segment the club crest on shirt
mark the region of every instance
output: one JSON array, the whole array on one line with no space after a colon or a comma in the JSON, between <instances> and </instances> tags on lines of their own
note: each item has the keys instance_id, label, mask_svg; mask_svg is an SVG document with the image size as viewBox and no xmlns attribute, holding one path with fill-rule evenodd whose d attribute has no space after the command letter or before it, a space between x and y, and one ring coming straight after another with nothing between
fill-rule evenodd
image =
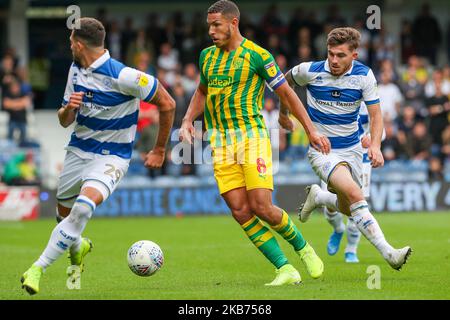
<instances>
[{"instance_id":1,"label":"club crest on shirt","mask_svg":"<svg viewBox=\"0 0 450 320\"><path fill-rule=\"evenodd\" d=\"M102 81L102 82L105 86L106 87L110 89L112 88L112 82L110 78L104 78Z\"/></svg>"},{"instance_id":2,"label":"club crest on shirt","mask_svg":"<svg viewBox=\"0 0 450 320\"><path fill-rule=\"evenodd\" d=\"M240 57L238 58L236 58L233 62L233 68L238 69L242 68L242 67L244 63L244 59Z\"/></svg>"},{"instance_id":3,"label":"club crest on shirt","mask_svg":"<svg viewBox=\"0 0 450 320\"><path fill-rule=\"evenodd\" d=\"M353 77L349 80L349 83L350 87L354 87L355 88L359 86L359 80L357 78Z\"/></svg>"}]
</instances>

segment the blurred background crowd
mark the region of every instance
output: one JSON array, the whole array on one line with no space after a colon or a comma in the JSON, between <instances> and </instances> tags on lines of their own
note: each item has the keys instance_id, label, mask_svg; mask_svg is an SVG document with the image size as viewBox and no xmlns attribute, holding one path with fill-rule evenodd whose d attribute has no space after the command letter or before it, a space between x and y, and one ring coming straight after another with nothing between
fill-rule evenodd
<instances>
[{"instance_id":1,"label":"blurred background crowd","mask_svg":"<svg viewBox=\"0 0 450 320\"><path fill-rule=\"evenodd\" d=\"M342 26L353 26L361 32L362 36L358 60L371 67L376 75L386 133L386 137L382 144L382 151L387 162L396 161L420 161L426 168L430 179L445 179L445 169L450 167L450 48L450 23L442 24L436 18L430 5L424 3L414 15L399 21L400 33L392 33L388 25L382 23L381 30L367 30L365 22L367 18L365 14L353 16L343 13L337 4L328 6L321 18L316 11L299 7L287 16L281 12L275 3L262 9L259 20L251 19L248 12L242 11L240 29L243 36L256 42L271 52L283 72L302 62L326 59L326 36L332 28ZM98 8L95 16L105 24L107 33L106 44L112 57L140 70L155 76L173 96L177 105L174 128L179 128L191 97L199 81L198 58L200 51L211 44L208 33L204 12L194 13L189 20L182 12L174 12L162 21L157 13L151 13L144 19L145 23L137 25L131 16L119 21L110 15L106 8ZM9 184L39 184L39 174L33 159L33 154L25 150L39 148L40 139L33 139L27 134L29 114L39 110L51 109L56 111L61 100L71 59L68 32L60 47L51 49L34 40L30 48L30 57L27 64L21 62L14 48L4 48L1 54L0 76L1 110L9 116L5 139L25 149L19 156L3 160L3 182ZM141 101L137 136L133 161L136 165L135 173L155 177L163 175L199 175L196 165L171 166L170 152L163 170L146 172L142 165L141 157L152 148L158 129L158 114L156 106ZM299 124L293 132L278 131L278 102L274 94L267 90L262 111L268 128L272 133L272 145L281 162L289 164L304 159L308 143L306 135ZM306 94L300 87L297 91L304 103Z\"/></svg>"}]
</instances>

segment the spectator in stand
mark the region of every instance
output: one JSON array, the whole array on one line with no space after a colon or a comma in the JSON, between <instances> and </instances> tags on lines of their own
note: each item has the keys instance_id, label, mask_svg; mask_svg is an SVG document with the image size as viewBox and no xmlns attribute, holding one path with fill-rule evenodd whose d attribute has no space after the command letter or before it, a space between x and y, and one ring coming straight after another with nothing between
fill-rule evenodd
<instances>
[{"instance_id":1,"label":"spectator in stand","mask_svg":"<svg viewBox=\"0 0 450 320\"><path fill-rule=\"evenodd\" d=\"M408 68L403 72L402 77L400 84L401 89L405 100L405 104L412 106L415 110L418 116L422 118L426 117L426 109L424 103L424 87L426 82L428 78L428 74L421 61L417 56L410 56L408 63Z\"/></svg>"},{"instance_id":2,"label":"spectator in stand","mask_svg":"<svg viewBox=\"0 0 450 320\"><path fill-rule=\"evenodd\" d=\"M379 71L379 73L377 73L377 79L380 79L383 72L386 72L391 75L391 81L396 84L398 85L399 81L399 76L393 64L393 61L388 59L385 59L380 62Z\"/></svg>"},{"instance_id":3,"label":"spectator in stand","mask_svg":"<svg viewBox=\"0 0 450 320\"><path fill-rule=\"evenodd\" d=\"M25 152L27 153L22 152L13 156L10 160L6 162L4 171L3 180L7 185L39 185L40 181L37 168L31 151Z\"/></svg>"},{"instance_id":4,"label":"spectator in stand","mask_svg":"<svg viewBox=\"0 0 450 320\"><path fill-rule=\"evenodd\" d=\"M50 76L51 62L46 53L45 47L39 47L37 50L36 55L30 59L29 73L30 77L30 82L33 92L33 100L35 109L46 108L46 102L47 92L50 87Z\"/></svg>"},{"instance_id":5,"label":"spectator in stand","mask_svg":"<svg viewBox=\"0 0 450 320\"><path fill-rule=\"evenodd\" d=\"M325 19L326 22L331 24L334 28L337 27L342 27L346 26L346 20L340 14L339 6L336 4L331 4L327 9L327 15Z\"/></svg>"},{"instance_id":6,"label":"spectator in stand","mask_svg":"<svg viewBox=\"0 0 450 320\"><path fill-rule=\"evenodd\" d=\"M285 55L289 53L288 52L281 40L280 35L276 34L270 34L268 37L267 41L267 45L266 47L269 52L274 56L281 54Z\"/></svg>"},{"instance_id":7,"label":"spectator in stand","mask_svg":"<svg viewBox=\"0 0 450 320\"><path fill-rule=\"evenodd\" d=\"M431 157L428 164L428 178L431 180L443 180L444 178L442 162L440 158L436 157Z\"/></svg>"},{"instance_id":8,"label":"spectator in stand","mask_svg":"<svg viewBox=\"0 0 450 320\"><path fill-rule=\"evenodd\" d=\"M154 146L157 140L159 128L159 113L156 106L152 104L141 101L140 104L140 108L137 131L139 134L138 138L136 139L136 143L135 147L138 151L141 157L141 161L145 161L148 150L151 150ZM164 175L166 171L167 157L163 165L160 169L148 169L148 173L151 178L155 178L155 177L160 175ZM171 151L167 151L168 154Z\"/></svg>"},{"instance_id":9,"label":"spectator in stand","mask_svg":"<svg viewBox=\"0 0 450 320\"><path fill-rule=\"evenodd\" d=\"M386 26L387 25L382 25L380 30L374 35L372 43L373 51L375 55L374 57L375 59L374 64L377 68L380 65L381 61L386 59L390 60L394 60L395 56L396 39L394 37L389 31Z\"/></svg>"},{"instance_id":10,"label":"spectator in stand","mask_svg":"<svg viewBox=\"0 0 450 320\"><path fill-rule=\"evenodd\" d=\"M144 29L139 29L137 33L136 38L132 41L127 49L126 60L126 64L132 66L137 66L139 55L143 52L149 52L153 57L155 50L152 43L147 40L147 36Z\"/></svg>"},{"instance_id":11,"label":"spectator in stand","mask_svg":"<svg viewBox=\"0 0 450 320\"><path fill-rule=\"evenodd\" d=\"M284 130L280 129L278 122L279 115L279 111L276 107L276 101L272 98L265 99L264 108L261 112L262 116L263 114L264 121L269 132L272 149L272 153L275 160L279 158L275 156L284 152L286 148L286 135Z\"/></svg>"},{"instance_id":12,"label":"spectator in stand","mask_svg":"<svg viewBox=\"0 0 450 320\"><path fill-rule=\"evenodd\" d=\"M414 20L412 28L412 31L414 43L414 47L418 56L426 57L431 64L436 65L436 54L441 43L442 39L442 34L441 29L437 20L434 16L432 16L429 4L424 4L421 9L420 13Z\"/></svg>"},{"instance_id":13,"label":"spectator in stand","mask_svg":"<svg viewBox=\"0 0 450 320\"><path fill-rule=\"evenodd\" d=\"M152 63L152 58L150 53L146 51L142 51L142 52L138 54L137 59L136 69L137 69L151 75L155 77L157 76L157 72L156 68Z\"/></svg>"},{"instance_id":14,"label":"spectator in stand","mask_svg":"<svg viewBox=\"0 0 450 320\"><path fill-rule=\"evenodd\" d=\"M401 92L397 85L392 82L392 73L389 73L389 71L386 71L381 74L381 81L378 87L378 92L380 101L380 105L383 117L383 119L391 121L395 121L397 117L400 110L400 106L403 99Z\"/></svg>"},{"instance_id":15,"label":"spectator in stand","mask_svg":"<svg viewBox=\"0 0 450 320\"><path fill-rule=\"evenodd\" d=\"M291 52L293 56L297 56L299 55L299 51L298 51L300 47L305 47L305 46L309 48L311 58L314 59L317 55L317 54L314 43L312 38L310 29L306 26L299 29L297 34L296 41L291 42Z\"/></svg>"},{"instance_id":16,"label":"spectator in stand","mask_svg":"<svg viewBox=\"0 0 450 320\"><path fill-rule=\"evenodd\" d=\"M6 92L8 88L10 83L15 80L18 76L17 77L16 69L14 65L14 57L9 54L5 54L7 55L4 55L1 62L0 71L0 88L2 93Z\"/></svg>"},{"instance_id":17,"label":"spectator in stand","mask_svg":"<svg viewBox=\"0 0 450 320\"><path fill-rule=\"evenodd\" d=\"M167 72L165 76L165 81L171 86L173 86L175 81L175 74L179 67L178 59L179 55L178 51L172 47L171 43L165 43L161 45L161 54L157 60L157 67L163 69Z\"/></svg>"},{"instance_id":18,"label":"spectator in stand","mask_svg":"<svg viewBox=\"0 0 450 320\"><path fill-rule=\"evenodd\" d=\"M386 162L390 161L404 158L405 154L404 149L397 136L393 125L391 121L387 121L383 124L385 124L385 131L386 135L384 140L382 141L381 148L382 153L384 158Z\"/></svg>"},{"instance_id":19,"label":"spectator in stand","mask_svg":"<svg viewBox=\"0 0 450 320\"><path fill-rule=\"evenodd\" d=\"M327 46L322 45L327 42L327 36L331 31L333 29L333 25L327 22L323 25L322 32L318 34L313 43L314 43L314 47L317 48L317 59L319 60L323 60L327 59L327 54L328 54L327 50Z\"/></svg>"},{"instance_id":20,"label":"spectator in stand","mask_svg":"<svg viewBox=\"0 0 450 320\"><path fill-rule=\"evenodd\" d=\"M297 7L291 16L291 17L288 24L287 31L287 35L288 39L294 39L297 37L298 31L299 30L303 27L308 25L307 22L307 18L305 14L306 12L301 7Z\"/></svg>"},{"instance_id":21,"label":"spectator in stand","mask_svg":"<svg viewBox=\"0 0 450 320\"><path fill-rule=\"evenodd\" d=\"M414 55L415 53L414 42L414 37L412 31L412 24L409 20L405 19L403 21L402 19L401 30L400 38L401 56L401 62L402 64L406 64L410 56Z\"/></svg>"},{"instance_id":22,"label":"spectator in stand","mask_svg":"<svg viewBox=\"0 0 450 320\"><path fill-rule=\"evenodd\" d=\"M21 85L17 79L13 79L9 84L8 88L3 96L3 107L9 114L8 135L8 139L12 140L16 140L20 145L24 145L26 141L27 121L27 110L32 104L30 95L22 90ZM18 131L18 139L15 139L15 132Z\"/></svg>"},{"instance_id":23,"label":"spectator in stand","mask_svg":"<svg viewBox=\"0 0 450 320\"><path fill-rule=\"evenodd\" d=\"M121 31L121 45L120 43L121 51L121 61L126 61L127 59L127 52L130 45L134 40L135 42L136 35L136 31L133 25L134 19L128 16L125 20L123 29Z\"/></svg>"},{"instance_id":24,"label":"spectator in stand","mask_svg":"<svg viewBox=\"0 0 450 320\"><path fill-rule=\"evenodd\" d=\"M158 57L160 54L160 49L162 44L169 41L168 40L167 34L163 27L161 27L159 19L160 15L154 12L148 14L146 21L148 22L145 28L146 34L149 37L151 37L151 41L153 42L155 50L155 57Z\"/></svg>"},{"instance_id":25,"label":"spectator in stand","mask_svg":"<svg viewBox=\"0 0 450 320\"><path fill-rule=\"evenodd\" d=\"M442 134L442 147L441 151L444 157L445 161L450 161L450 125L448 125L445 129Z\"/></svg>"},{"instance_id":26,"label":"spectator in stand","mask_svg":"<svg viewBox=\"0 0 450 320\"><path fill-rule=\"evenodd\" d=\"M190 95L187 94L185 90L183 85L180 83L176 83L172 91L173 91L173 97L176 102L177 108L175 114L174 122L173 127L175 130L180 128L182 123L182 120L187 110L189 103L190 99Z\"/></svg>"},{"instance_id":27,"label":"spectator in stand","mask_svg":"<svg viewBox=\"0 0 450 320\"><path fill-rule=\"evenodd\" d=\"M450 79L444 77L444 69L436 69L433 73L432 78L426 83L425 88L425 96L428 98L435 96L436 92L436 86L439 86L442 94L447 96L450 95Z\"/></svg>"},{"instance_id":28,"label":"spectator in stand","mask_svg":"<svg viewBox=\"0 0 450 320\"><path fill-rule=\"evenodd\" d=\"M181 78L181 82L186 93L189 97L191 97L197 88L197 87L199 80L199 73L195 64L193 63L187 63L184 68L184 72Z\"/></svg>"},{"instance_id":29,"label":"spectator in stand","mask_svg":"<svg viewBox=\"0 0 450 320\"><path fill-rule=\"evenodd\" d=\"M420 121L415 124L413 129L411 133L407 137L405 148L409 159L414 160L428 160L430 156L430 152L432 143L431 136L427 133L427 128L424 122Z\"/></svg>"},{"instance_id":30,"label":"spectator in stand","mask_svg":"<svg viewBox=\"0 0 450 320\"><path fill-rule=\"evenodd\" d=\"M307 45L305 44L301 44L297 49L297 55L292 59L291 64L292 65L297 65L303 62L308 62L314 60L314 59L312 56L311 48Z\"/></svg>"},{"instance_id":31,"label":"spectator in stand","mask_svg":"<svg viewBox=\"0 0 450 320\"><path fill-rule=\"evenodd\" d=\"M287 72L288 70L287 60L285 55L280 54L275 56L275 60L280 69L283 74Z\"/></svg>"},{"instance_id":32,"label":"spectator in stand","mask_svg":"<svg viewBox=\"0 0 450 320\"><path fill-rule=\"evenodd\" d=\"M361 35L360 44L358 48L358 60L362 62L363 64L367 65L369 62L369 53L371 42L371 35L369 31L365 28L365 21L359 17L355 17L354 28L358 30L359 31Z\"/></svg>"},{"instance_id":33,"label":"spectator in stand","mask_svg":"<svg viewBox=\"0 0 450 320\"><path fill-rule=\"evenodd\" d=\"M431 151L432 155L437 156L441 156L442 140L442 133L449 124L450 108L450 104L448 95L445 95L442 90L443 86L443 79L441 75L433 77L434 83L434 95L427 98L425 102L427 106L428 110L429 118L429 131L431 135L432 141L432 147ZM440 72L436 73L435 71L435 75L441 74Z\"/></svg>"},{"instance_id":34,"label":"spectator in stand","mask_svg":"<svg viewBox=\"0 0 450 320\"><path fill-rule=\"evenodd\" d=\"M398 139L401 145L406 145L407 141L407 135L408 137L411 133L417 121L417 118L416 113L414 108L410 106L405 106L402 111L402 116L397 119L398 133Z\"/></svg>"},{"instance_id":35,"label":"spectator in stand","mask_svg":"<svg viewBox=\"0 0 450 320\"><path fill-rule=\"evenodd\" d=\"M276 4L271 4L268 8L261 21L260 24L265 35L268 37L273 34L283 35L286 33L287 29L284 25L284 24L278 13L278 8Z\"/></svg>"},{"instance_id":36,"label":"spectator in stand","mask_svg":"<svg viewBox=\"0 0 450 320\"><path fill-rule=\"evenodd\" d=\"M113 20L110 25L110 29L105 38L106 46L108 49L112 58L120 60L121 58L121 51L122 53L121 46L122 42L121 39L122 33L121 33L119 24L117 20Z\"/></svg>"}]
</instances>

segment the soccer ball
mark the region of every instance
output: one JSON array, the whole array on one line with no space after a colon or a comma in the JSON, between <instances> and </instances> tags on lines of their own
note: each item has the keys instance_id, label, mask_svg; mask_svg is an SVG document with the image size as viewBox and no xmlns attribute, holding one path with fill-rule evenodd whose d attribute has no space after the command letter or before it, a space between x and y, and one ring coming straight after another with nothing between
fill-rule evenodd
<instances>
[{"instance_id":1,"label":"soccer ball","mask_svg":"<svg viewBox=\"0 0 450 320\"><path fill-rule=\"evenodd\" d=\"M145 277L150 276L156 273L161 267L163 265L164 259L163 253L160 247L155 243L151 241L146 240L142 240L135 243L129 248L127 256L128 265L131 271L137 275Z\"/></svg>"}]
</instances>

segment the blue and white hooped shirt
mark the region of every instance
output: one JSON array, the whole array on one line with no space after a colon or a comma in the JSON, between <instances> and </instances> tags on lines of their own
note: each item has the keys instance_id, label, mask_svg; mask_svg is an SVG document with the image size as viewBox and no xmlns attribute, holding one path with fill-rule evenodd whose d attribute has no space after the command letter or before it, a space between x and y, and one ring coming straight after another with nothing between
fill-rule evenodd
<instances>
[{"instance_id":1,"label":"blue and white hooped shirt","mask_svg":"<svg viewBox=\"0 0 450 320\"><path fill-rule=\"evenodd\" d=\"M82 103L76 115L76 124L69 143L66 149L73 151L84 158L92 158L96 155L114 155L126 160L130 160L135 137L139 110L139 100L149 102L154 97L157 90L158 80L152 76L126 66L120 62L110 57L109 53L106 49L104 54L87 68L82 68L73 62L70 68L62 105L66 105L73 92L84 92Z\"/></svg>"},{"instance_id":2,"label":"blue and white hooped shirt","mask_svg":"<svg viewBox=\"0 0 450 320\"><path fill-rule=\"evenodd\" d=\"M358 123L360 105L362 101L368 106L379 104L379 97L377 91L377 82L371 69L363 64L354 60L350 69L344 74L340 76L336 76L332 75L327 60L316 62L307 62L299 64L292 69L292 73L293 79L297 85L306 86L307 90L307 110L310 117L318 132L328 137L331 143L331 147L335 149L348 148L360 142L359 128Z\"/></svg>"}]
</instances>

